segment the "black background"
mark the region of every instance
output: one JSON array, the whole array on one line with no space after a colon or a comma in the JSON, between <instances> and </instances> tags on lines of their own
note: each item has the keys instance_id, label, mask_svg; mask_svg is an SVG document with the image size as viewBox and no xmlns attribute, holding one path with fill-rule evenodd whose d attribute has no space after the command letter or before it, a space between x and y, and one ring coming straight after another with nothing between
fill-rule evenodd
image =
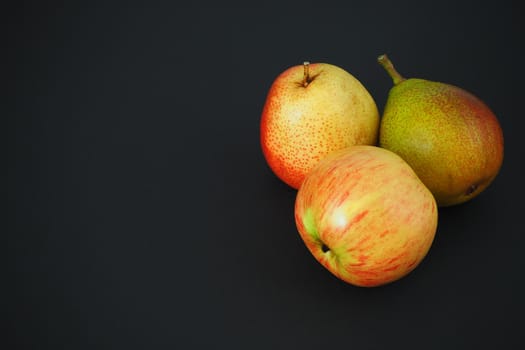
<instances>
[{"instance_id":1,"label":"black background","mask_svg":"<svg viewBox=\"0 0 525 350\"><path fill-rule=\"evenodd\" d=\"M522 164L523 153L523 24L516 2L454 2L347 1L345 7L324 8L320 2L306 1L294 6L179 6L172 2L19 2L9 16L4 55L10 62L6 65L8 150L7 175L8 225L5 240L9 297L3 298L5 326L2 331L6 349L155 349L172 348L313 349L322 347L364 349L389 348L460 349L494 347L507 348L524 340L524 250ZM296 192L279 181L267 167L259 147L259 118L269 86L281 71L306 60L336 64L352 73L370 90L381 112L392 83L375 58L386 52L403 75L446 82L463 87L483 99L497 114L505 134L505 161L497 179L481 196L466 204L441 210L435 242L425 261L412 273L394 284L372 289L357 288L339 281L317 263L299 238L292 215Z\"/></svg>"}]
</instances>

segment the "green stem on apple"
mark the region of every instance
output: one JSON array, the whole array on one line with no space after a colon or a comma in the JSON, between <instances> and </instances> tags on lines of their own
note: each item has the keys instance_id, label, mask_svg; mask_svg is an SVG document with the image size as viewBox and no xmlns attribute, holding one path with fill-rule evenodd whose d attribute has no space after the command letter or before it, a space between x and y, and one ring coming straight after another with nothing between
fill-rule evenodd
<instances>
[{"instance_id":1,"label":"green stem on apple","mask_svg":"<svg viewBox=\"0 0 525 350\"><path fill-rule=\"evenodd\" d=\"M377 58L377 60L381 66L385 69L391 78L392 78L394 85L397 85L405 80L407 80L400 74L399 74L386 54L383 54Z\"/></svg>"},{"instance_id":2,"label":"green stem on apple","mask_svg":"<svg viewBox=\"0 0 525 350\"><path fill-rule=\"evenodd\" d=\"M310 82L309 69L310 62L306 61L303 62L304 70L303 80L302 83L303 87L307 87L307 86L309 83Z\"/></svg>"}]
</instances>

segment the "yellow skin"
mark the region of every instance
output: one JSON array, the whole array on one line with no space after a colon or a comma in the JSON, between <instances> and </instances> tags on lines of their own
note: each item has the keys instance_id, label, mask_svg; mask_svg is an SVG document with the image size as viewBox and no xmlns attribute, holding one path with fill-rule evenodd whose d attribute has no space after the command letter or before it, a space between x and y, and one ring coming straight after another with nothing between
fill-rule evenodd
<instances>
[{"instance_id":1,"label":"yellow skin","mask_svg":"<svg viewBox=\"0 0 525 350\"><path fill-rule=\"evenodd\" d=\"M489 108L475 96L460 88L447 84L420 79L404 79L394 71L390 71L395 83L389 94L380 126L379 145L400 155L412 168L433 194L439 206L449 206L462 203L473 198L483 191L495 178L502 164L503 156L503 134L497 119ZM390 65L387 70L394 68Z\"/></svg>"},{"instance_id":2,"label":"yellow skin","mask_svg":"<svg viewBox=\"0 0 525 350\"><path fill-rule=\"evenodd\" d=\"M363 144L373 145L377 143L379 123L379 114L374 100L362 84L353 76L341 68L325 63L305 63L305 65L291 67L279 75L270 88L262 114L260 129L261 146L266 160L273 172L282 180L293 188L298 189L309 171L322 159L331 152L354 145Z\"/></svg>"}]
</instances>

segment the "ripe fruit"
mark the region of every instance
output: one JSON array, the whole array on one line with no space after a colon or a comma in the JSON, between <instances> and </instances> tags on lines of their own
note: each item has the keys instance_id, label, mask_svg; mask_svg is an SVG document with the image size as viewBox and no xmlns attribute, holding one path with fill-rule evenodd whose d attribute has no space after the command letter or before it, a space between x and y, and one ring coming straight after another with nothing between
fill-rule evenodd
<instances>
[{"instance_id":1,"label":"ripe fruit","mask_svg":"<svg viewBox=\"0 0 525 350\"><path fill-rule=\"evenodd\" d=\"M359 81L346 71L336 66L324 63L310 64L306 61L303 65L291 67L279 75L270 88L262 113L260 128L260 135L262 150L268 165L278 177L293 188L298 189L307 173L323 158L331 152L357 144L376 144L379 124L379 114L373 98Z\"/></svg>"},{"instance_id":2,"label":"ripe fruit","mask_svg":"<svg viewBox=\"0 0 525 350\"><path fill-rule=\"evenodd\" d=\"M313 256L327 269L340 279L357 286L376 286L388 283L403 277L415 268L426 255L433 241L437 226L437 208L434 198L407 163L394 153L382 148L371 146L354 146L331 153L324 159L309 173L297 194L295 206L295 218L297 227L302 239Z\"/></svg>"},{"instance_id":3,"label":"ripe fruit","mask_svg":"<svg viewBox=\"0 0 525 350\"><path fill-rule=\"evenodd\" d=\"M448 206L458 204L469 200L481 193L494 179L498 173L503 161L503 134L496 116L481 100L463 89L447 84L420 79L405 79L396 71L385 54L378 58L379 63L385 68L393 80L394 86L390 91L381 122L379 141L380 146L395 152L407 161L421 179L434 195L439 206Z\"/></svg>"}]
</instances>

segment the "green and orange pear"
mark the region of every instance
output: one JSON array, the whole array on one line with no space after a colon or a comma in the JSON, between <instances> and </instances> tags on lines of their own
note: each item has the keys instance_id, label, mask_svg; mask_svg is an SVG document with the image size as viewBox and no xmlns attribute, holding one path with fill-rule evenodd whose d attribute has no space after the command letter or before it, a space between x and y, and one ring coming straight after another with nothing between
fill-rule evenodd
<instances>
[{"instance_id":1,"label":"green and orange pear","mask_svg":"<svg viewBox=\"0 0 525 350\"><path fill-rule=\"evenodd\" d=\"M449 84L416 78L406 79L398 73L386 55L382 55L377 59L393 79L394 86L390 90L381 121L379 135L379 145L398 154L412 167L423 182L434 195L439 206L449 206L465 202L475 197L488 187L498 174L503 160L503 133L497 118L490 108L477 97L461 88Z\"/></svg>"}]
</instances>

